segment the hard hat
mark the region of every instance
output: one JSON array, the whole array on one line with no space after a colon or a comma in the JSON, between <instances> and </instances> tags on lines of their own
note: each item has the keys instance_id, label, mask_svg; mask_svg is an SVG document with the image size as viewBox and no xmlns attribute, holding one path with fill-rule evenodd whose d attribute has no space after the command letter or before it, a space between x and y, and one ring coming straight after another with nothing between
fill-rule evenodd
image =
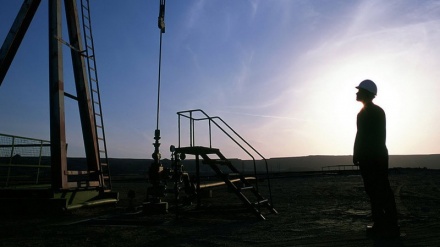
<instances>
[{"instance_id":1,"label":"hard hat","mask_svg":"<svg viewBox=\"0 0 440 247\"><path fill-rule=\"evenodd\" d=\"M367 80L362 81L356 88L359 89L363 89L375 95L377 95L377 88L376 84L372 81L367 79Z\"/></svg>"}]
</instances>

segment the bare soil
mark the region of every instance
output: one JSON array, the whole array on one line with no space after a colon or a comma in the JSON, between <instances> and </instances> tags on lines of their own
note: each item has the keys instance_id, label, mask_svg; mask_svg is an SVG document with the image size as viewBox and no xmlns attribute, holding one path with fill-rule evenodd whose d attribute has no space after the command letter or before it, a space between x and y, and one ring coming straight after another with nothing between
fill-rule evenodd
<instances>
[{"instance_id":1,"label":"bare soil","mask_svg":"<svg viewBox=\"0 0 440 247\"><path fill-rule=\"evenodd\" d=\"M0 246L183 246L416 246L440 246L440 172L435 170L419 170L404 169L399 172L393 171L389 176L398 207L401 229L406 236L395 239L374 239L366 237L365 226L370 223L370 206L364 190L361 177L357 175L295 175L271 180L274 206L280 214L265 213L266 220L261 220L244 208L241 202L233 193L229 193L225 187L218 187L212 190L212 197L203 198L201 206L180 206L178 215L174 203L170 201L168 214L158 215L147 215L136 209L130 210L129 190L135 191L136 196L131 203L139 210L145 198L146 190L149 185L142 181L113 182L113 190L120 192L120 202L116 205L91 208L84 208L58 215L2 215L0 227Z\"/></svg>"}]
</instances>

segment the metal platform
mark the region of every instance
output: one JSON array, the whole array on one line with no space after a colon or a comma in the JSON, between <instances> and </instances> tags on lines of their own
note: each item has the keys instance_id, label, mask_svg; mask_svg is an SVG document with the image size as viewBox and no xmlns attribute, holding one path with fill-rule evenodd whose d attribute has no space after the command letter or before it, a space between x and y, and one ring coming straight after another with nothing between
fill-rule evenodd
<instances>
[{"instance_id":1,"label":"metal platform","mask_svg":"<svg viewBox=\"0 0 440 247\"><path fill-rule=\"evenodd\" d=\"M50 187L46 188L30 188L0 189L0 211L7 214L12 213L24 213L22 214L30 213L34 214L43 213L58 213L74 209L105 204L116 204L119 199L119 194L116 192L105 192L97 190L66 190L54 192Z\"/></svg>"}]
</instances>

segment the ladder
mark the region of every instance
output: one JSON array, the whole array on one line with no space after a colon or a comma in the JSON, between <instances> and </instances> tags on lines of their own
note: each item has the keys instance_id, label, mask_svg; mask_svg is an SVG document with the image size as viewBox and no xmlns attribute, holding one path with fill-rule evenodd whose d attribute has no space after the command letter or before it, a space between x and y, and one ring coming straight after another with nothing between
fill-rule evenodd
<instances>
[{"instance_id":1,"label":"ladder","mask_svg":"<svg viewBox=\"0 0 440 247\"><path fill-rule=\"evenodd\" d=\"M97 137L97 142L100 167L100 183L104 190L108 190L111 189L111 182L107 151L103 117L97 70L92 31L89 0L81 0L81 7L82 25L83 29L85 50L83 52L87 62L88 76L90 87L91 98L95 124L95 129Z\"/></svg>"},{"instance_id":2,"label":"ladder","mask_svg":"<svg viewBox=\"0 0 440 247\"><path fill-rule=\"evenodd\" d=\"M252 213L261 219L266 220L261 210L265 208L271 213L278 214L277 210L274 209L269 199L263 197L260 193L257 187L252 184L249 179L243 176L235 166L216 148L197 146L192 146L188 147L175 148L175 152L199 156L203 158L203 164L209 165L219 178L223 180L230 190L236 194L237 196ZM236 183L236 178L233 182L231 175L233 175L239 179L240 183ZM215 159L209 157L209 155L217 155ZM223 171L225 170L231 171L229 174ZM197 185L199 189L200 182L198 181ZM222 166L228 169L221 169Z\"/></svg>"}]
</instances>

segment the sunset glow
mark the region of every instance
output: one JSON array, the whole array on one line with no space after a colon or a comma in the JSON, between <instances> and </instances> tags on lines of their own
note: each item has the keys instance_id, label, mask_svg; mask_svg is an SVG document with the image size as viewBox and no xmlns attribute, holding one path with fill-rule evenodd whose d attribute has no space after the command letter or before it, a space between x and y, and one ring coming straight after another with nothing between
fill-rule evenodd
<instances>
[{"instance_id":1,"label":"sunset glow","mask_svg":"<svg viewBox=\"0 0 440 247\"><path fill-rule=\"evenodd\" d=\"M177 144L177 112L190 109L202 109L214 116L220 116L267 158L312 155L351 155L356 131L356 115L363 105L356 100L356 87L363 79L372 79L378 86L378 94L374 102L385 110L387 118L387 144L390 154L431 154L440 152L440 133L437 129L440 118L440 82L440 1L257 1L207 1L167 1L166 23L167 28L164 34L161 103L161 123L163 157L168 157L168 146ZM157 27L158 1L91 1L94 34L108 148L110 157L147 158L151 157L155 123L159 31ZM45 139L49 139L47 2L43 1L0 89L0 133ZM74 103L66 100L66 120L70 156L83 156L78 113ZM20 1L6 1L0 10L0 41L4 40L21 5ZM69 51L66 46L64 55L66 91L74 91ZM248 158L228 143L216 142L228 157Z\"/></svg>"}]
</instances>

